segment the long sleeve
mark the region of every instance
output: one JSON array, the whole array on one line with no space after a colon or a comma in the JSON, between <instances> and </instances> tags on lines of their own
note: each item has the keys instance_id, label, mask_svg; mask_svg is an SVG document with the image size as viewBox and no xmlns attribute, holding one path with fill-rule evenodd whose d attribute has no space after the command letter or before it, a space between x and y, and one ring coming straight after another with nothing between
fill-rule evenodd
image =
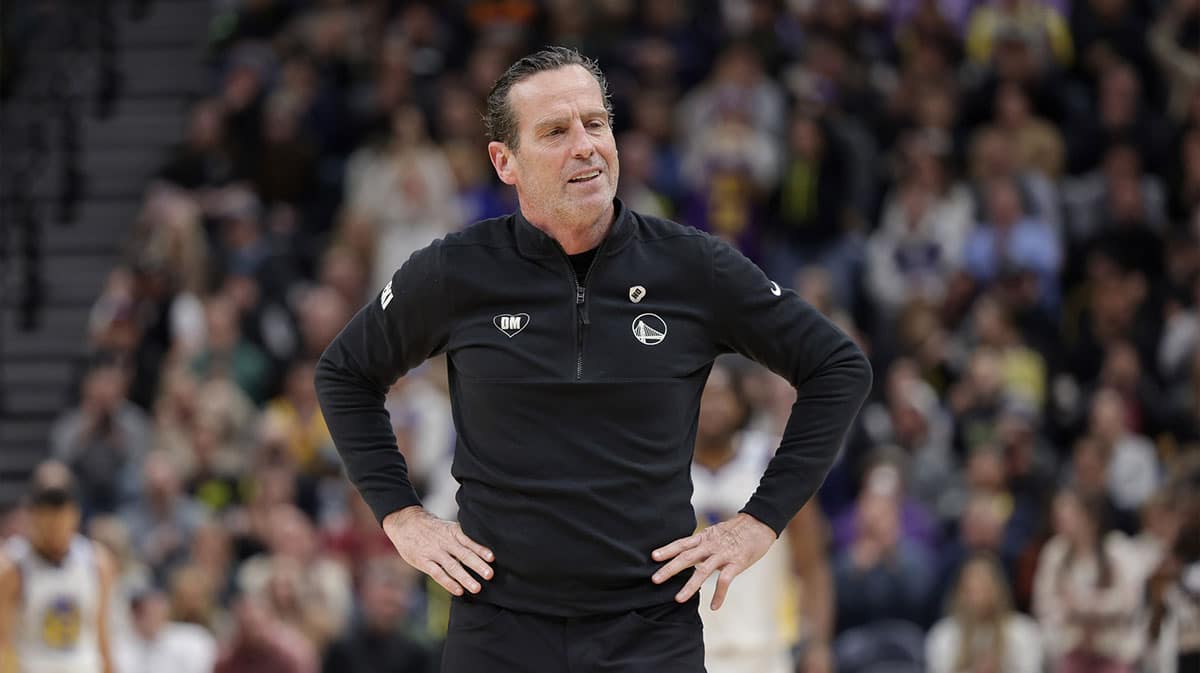
<instances>
[{"instance_id":1,"label":"long sleeve","mask_svg":"<svg viewBox=\"0 0 1200 673\"><path fill-rule=\"evenodd\" d=\"M712 290L718 343L724 348L744 354L787 379L797 389L797 397L778 449L769 464L756 492L742 511L765 523L779 534L820 486L834 462L848 432L871 387L872 372L866 357L851 339L822 314L790 291L784 291L743 255L726 244L713 239Z\"/></svg>"},{"instance_id":2,"label":"long sleeve","mask_svg":"<svg viewBox=\"0 0 1200 673\"><path fill-rule=\"evenodd\" d=\"M316 367L315 384L324 418L349 477L379 521L392 512L420 502L409 479L407 467L398 447L384 402L387 390L401 375L445 348L448 335L448 301L441 272L441 244L437 242L417 252L396 272L380 294L358 312L324 352Z\"/></svg>"}]
</instances>

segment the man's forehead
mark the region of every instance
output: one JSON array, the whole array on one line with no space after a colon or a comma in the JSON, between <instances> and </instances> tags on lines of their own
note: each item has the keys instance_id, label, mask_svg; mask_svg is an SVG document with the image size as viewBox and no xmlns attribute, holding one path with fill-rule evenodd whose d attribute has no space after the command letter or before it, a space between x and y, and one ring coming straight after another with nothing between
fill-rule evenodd
<instances>
[{"instance_id":1,"label":"man's forehead","mask_svg":"<svg viewBox=\"0 0 1200 673\"><path fill-rule=\"evenodd\" d=\"M576 107L605 109L604 100L599 84L593 75L581 66L572 65L537 73L515 84L510 91L510 101L520 117L524 117L521 112L526 111L540 118L553 112L555 108L572 108Z\"/></svg>"}]
</instances>

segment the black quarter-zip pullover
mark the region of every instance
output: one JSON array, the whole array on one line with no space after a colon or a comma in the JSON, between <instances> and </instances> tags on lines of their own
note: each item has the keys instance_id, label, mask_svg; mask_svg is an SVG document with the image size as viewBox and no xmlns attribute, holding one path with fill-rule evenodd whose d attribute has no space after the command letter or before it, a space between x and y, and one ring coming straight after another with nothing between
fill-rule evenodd
<instances>
[{"instance_id":1,"label":"black quarter-zip pullover","mask_svg":"<svg viewBox=\"0 0 1200 673\"><path fill-rule=\"evenodd\" d=\"M565 617L617 612L670 601L689 575L684 572L662 585L653 585L651 550L694 532L690 471L701 392L716 355L737 351L789 379L799 394L779 447L745 511L779 533L820 486L870 388L872 372L863 354L845 334L793 292L783 290L730 245L696 229L629 211L618 199L613 224L582 278L557 242L517 214L476 223L413 254L382 291L349 322L317 363L316 385L326 421L350 478L380 520L393 511L418 503L384 407L385 392L397 378L431 356L445 351L457 441L452 473L459 482L459 521L467 535L495 551L494 578L483 583L479 599L514 610Z\"/></svg>"}]
</instances>

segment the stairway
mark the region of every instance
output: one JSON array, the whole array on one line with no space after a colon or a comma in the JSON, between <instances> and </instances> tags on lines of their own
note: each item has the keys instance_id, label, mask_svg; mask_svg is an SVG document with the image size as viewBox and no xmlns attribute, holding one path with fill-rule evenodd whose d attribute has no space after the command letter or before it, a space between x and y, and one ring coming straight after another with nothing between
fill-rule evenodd
<instances>
[{"instance_id":1,"label":"stairway","mask_svg":"<svg viewBox=\"0 0 1200 673\"><path fill-rule=\"evenodd\" d=\"M210 76L203 64L203 46L213 6L210 0L152 0L143 16L132 18L131 2L112 2L117 62L122 84L111 115L102 121L93 115L92 93L99 79L94 48L71 55L68 87L80 94L77 166L82 170L82 196L67 223L60 223L59 195L63 186L64 156L54 139L60 128L52 124L27 180L37 226L32 230L41 253L39 300L30 312L26 297L25 228L11 206L19 200L8 182L0 183L0 242L6 253L0 253L0 509L17 501L32 467L47 455L49 431L55 419L69 406L75 362L85 352L88 312L117 260L138 211L147 180L165 157L170 146L184 138L189 103L210 89ZM36 91L5 103L4 118L8 122L53 110ZM0 137L0 161L14 161L23 125L0 125L6 137ZM32 38L26 57L33 64L46 62L55 45L53 34L41 41ZM78 11L85 4L66 3L67 11Z\"/></svg>"}]
</instances>

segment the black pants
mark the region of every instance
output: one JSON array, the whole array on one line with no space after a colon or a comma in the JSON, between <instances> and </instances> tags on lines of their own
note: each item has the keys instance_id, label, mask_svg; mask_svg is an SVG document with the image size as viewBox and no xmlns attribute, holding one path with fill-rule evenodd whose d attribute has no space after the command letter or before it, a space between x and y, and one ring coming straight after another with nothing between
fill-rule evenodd
<instances>
[{"instance_id":1,"label":"black pants","mask_svg":"<svg viewBox=\"0 0 1200 673\"><path fill-rule=\"evenodd\" d=\"M442 673L704 673L704 651L698 596L684 604L670 603L613 615L575 618L553 618L512 611L470 599L454 598L451 603L448 629L442 659Z\"/></svg>"}]
</instances>

